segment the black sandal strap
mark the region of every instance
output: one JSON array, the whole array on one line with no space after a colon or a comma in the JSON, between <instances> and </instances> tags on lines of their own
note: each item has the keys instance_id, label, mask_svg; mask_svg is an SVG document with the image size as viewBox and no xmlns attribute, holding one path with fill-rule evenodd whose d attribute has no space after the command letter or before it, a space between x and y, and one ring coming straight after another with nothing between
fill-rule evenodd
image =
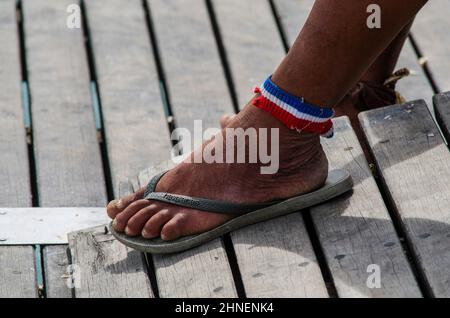
<instances>
[{"instance_id":1,"label":"black sandal strap","mask_svg":"<svg viewBox=\"0 0 450 318\"><path fill-rule=\"evenodd\" d=\"M144 194L144 199L151 200L155 200L175 205L204 211L236 215L243 215L269 206L279 202L279 201L261 204L250 204L246 205L213 200L209 199L192 197L183 195L172 194L163 192L154 192L157 184L162 177L167 171L165 171L153 177L150 181Z\"/></svg>"}]
</instances>

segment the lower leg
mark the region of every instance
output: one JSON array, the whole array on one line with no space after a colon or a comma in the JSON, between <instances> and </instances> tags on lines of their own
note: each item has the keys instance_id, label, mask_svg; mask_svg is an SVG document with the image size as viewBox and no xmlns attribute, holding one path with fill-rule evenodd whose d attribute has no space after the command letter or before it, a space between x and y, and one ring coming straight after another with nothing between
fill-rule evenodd
<instances>
[{"instance_id":1,"label":"lower leg","mask_svg":"<svg viewBox=\"0 0 450 318\"><path fill-rule=\"evenodd\" d=\"M410 31L413 21L410 21L401 31L386 49L379 55L375 61L364 74L355 87L351 89L341 101L336 109L336 117L346 115L349 119L364 151L366 158L370 158L370 152L365 140L362 129L359 123L358 114L362 111L386 106L398 103L399 101L395 88L396 81L387 85L386 80L392 76L402 49Z\"/></svg>"},{"instance_id":2,"label":"lower leg","mask_svg":"<svg viewBox=\"0 0 450 318\"><path fill-rule=\"evenodd\" d=\"M375 61L364 74L361 78L360 81L377 83L382 84L390 77L393 72L395 68L402 49L407 38L414 20L410 20L407 24L400 32L395 38L381 54L377 57Z\"/></svg>"},{"instance_id":3,"label":"lower leg","mask_svg":"<svg viewBox=\"0 0 450 318\"><path fill-rule=\"evenodd\" d=\"M273 75L273 80L284 89L294 95L303 97L311 103L322 106L334 107L360 79L368 78L383 81L390 74L385 71L392 69L395 64L395 59L389 57L394 52L397 56L403 43L394 41L401 31L405 31L415 15L426 2L426 0L415 0L406 2L398 0L394 1L390 0L378 1L382 11L381 29L369 29L366 24L366 7L374 2L370 0L358 1L347 0L337 1L317 0L303 29L286 57ZM389 68L381 68L377 66L387 62ZM381 54L387 48L386 54ZM392 48L388 47L392 43Z\"/></svg>"},{"instance_id":4,"label":"lower leg","mask_svg":"<svg viewBox=\"0 0 450 318\"><path fill-rule=\"evenodd\" d=\"M307 22L298 39L273 76L273 80L284 90L296 96L303 96L307 102L323 106L335 106L362 76L366 70L417 12L426 1L422 0L413 0L406 2L398 0L387 0L379 1L383 10L383 27L379 30L369 30L366 26L366 8L370 1L339 0L339 1L317 0ZM155 190L240 203L248 203L260 201L270 201L276 198L284 198L309 192L321 185L325 180L327 172L327 161L321 147L318 134L308 133L299 133L286 127L269 114L249 104L245 109L228 123L228 127L253 128L278 128L280 136L279 153L280 167L276 175L260 175L259 164L194 164L182 163L165 175ZM108 215L114 219L114 228L119 231L126 231L128 235L159 236L168 240L209 230L228 220L229 216L183 208L159 202L143 200L143 189L135 194L113 202L108 205ZM215 150L217 140L205 144L202 148L212 144Z\"/></svg>"}]
</instances>

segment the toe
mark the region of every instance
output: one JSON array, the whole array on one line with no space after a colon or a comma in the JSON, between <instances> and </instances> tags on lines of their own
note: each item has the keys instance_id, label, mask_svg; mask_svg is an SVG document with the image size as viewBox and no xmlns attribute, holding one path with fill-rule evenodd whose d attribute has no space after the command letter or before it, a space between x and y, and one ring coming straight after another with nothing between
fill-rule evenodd
<instances>
[{"instance_id":1,"label":"toe","mask_svg":"<svg viewBox=\"0 0 450 318\"><path fill-rule=\"evenodd\" d=\"M119 199L111 201L107 206L107 213L110 218L113 219L120 213L125 209L132 203L137 200L142 199L144 194L145 188L141 188L141 189L134 193Z\"/></svg>"},{"instance_id":2,"label":"toe","mask_svg":"<svg viewBox=\"0 0 450 318\"><path fill-rule=\"evenodd\" d=\"M131 204L115 217L113 224L114 229L119 232L123 232L124 231L129 219L133 216L138 212L151 204L148 200L144 199L140 199L131 203Z\"/></svg>"},{"instance_id":3,"label":"toe","mask_svg":"<svg viewBox=\"0 0 450 318\"><path fill-rule=\"evenodd\" d=\"M186 226L188 222L188 220L187 215L180 213L176 215L169 221L164 225L161 231L161 238L165 240L174 240L182 236L183 233L186 232Z\"/></svg>"},{"instance_id":4,"label":"toe","mask_svg":"<svg viewBox=\"0 0 450 318\"><path fill-rule=\"evenodd\" d=\"M166 223L170 220L171 220L174 214L173 212L172 212L168 209L159 209L159 211L148 220L144 227L142 231L142 236L145 238L152 238L159 237L161 233L161 230Z\"/></svg>"},{"instance_id":5,"label":"toe","mask_svg":"<svg viewBox=\"0 0 450 318\"><path fill-rule=\"evenodd\" d=\"M152 205L146 207L139 211L129 219L125 229L126 234L130 236L136 236L141 235L141 233L145 225L149 219L159 211L156 204L150 204Z\"/></svg>"}]
</instances>

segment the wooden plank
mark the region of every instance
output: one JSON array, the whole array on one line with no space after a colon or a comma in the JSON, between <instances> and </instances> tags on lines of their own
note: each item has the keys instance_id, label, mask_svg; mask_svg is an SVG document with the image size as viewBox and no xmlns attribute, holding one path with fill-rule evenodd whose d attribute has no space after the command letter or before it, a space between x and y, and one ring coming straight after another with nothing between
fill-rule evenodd
<instances>
[{"instance_id":1,"label":"wooden plank","mask_svg":"<svg viewBox=\"0 0 450 318\"><path fill-rule=\"evenodd\" d=\"M46 298L68 298L72 297L71 289L67 283L69 265L67 245L63 245L59 246L49 246L43 248L43 267L45 275L46 285Z\"/></svg>"},{"instance_id":2,"label":"wooden plank","mask_svg":"<svg viewBox=\"0 0 450 318\"><path fill-rule=\"evenodd\" d=\"M69 250L73 264L73 269L80 285L75 287L74 294L78 298L91 297L132 297L153 298L154 296L147 274L147 268L144 254L138 252L126 247L116 240L112 235L108 233L105 227L101 226L69 234ZM121 182L118 187L119 189L118 195L123 196L131 194L133 190L133 186L127 182Z\"/></svg>"},{"instance_id":3,"label":"wooden plank","mask_svg":"<svg viewBox=\"0 0 450 318\"><path fill-rule=\"evenodd\" d=\"M185 252L169 255L153 255L153 259L160 298L167 298L226 297L237 297L237 293L234 283L232 274L222 239L216 239L211 242ZM138 183L141 185L147 184L150 178L155 174L159 172L155 169L148 169L140 173ZM169 167L171 165L162 165L158 168Z\"/></svg>"},{"instance_id":4,"label":"wooden plank","mask_svg":"<svg viewBox=\"0 0 450 318\"><path fill-rule=\"evenodd\" d=\"M448 143L450 140L450 92L439 94L434 96L433 101L436 118Z\"/></svg>"},{"instance_id":5,"label":"wooden plank","mask_svg":"<svg viewBox=\"0 0 450 318\"><path fill-rule=\"evenodd\" d=\"M330 168L336 168L345 169L350 172L354 181L353 193L311 209L312 218L324 253L339 296L346 297L420 297L421 294L399 240L392 222L355 134L347 117L341 117L334 120L336 134L334 138L321 141L330 161ZM378 265L381 275L380 288L370 288L367 282L372 271L368 271L370 264Z\"/></svg>"},{"instance_id":6,"label":"wooden plank","mask_svg":"<svg viewBox=\"0 0 450 318\"><path fill-rule=\"evenodd\" d=\"M428 2L422 10L418 14L414 25L412 29L412 33L425 59L439 90L442 92L450 90L450 59L448 58L450 50L450 42L448 38L448 31L449 27L448 12L450 12L450 2L446 0L434 0Z\"/></svg>"},{"instance_id":7,"label":"wooden plank","mask_svg":"<svg viewBox=\"0 0 450 318\"><path fill-rule=\"evenodd\" d=\"M16 207L25 206L31 206L31 195L27 148L21 97L21 75L18 32L16 20L16 0L1 0L0 5L0 54L0 60L2 64L0 75L0 124L0 178L1 182L0 199L0 206ZM32 246L22 247L0 247L0 298L9 297L37 297L36 279L34 269L34 254Z\"/></svg>"},{"instance_id":8,"label":"wooden plank","mask_svg":"<svg viewBox=\"0 0 450 318\"><path fill-rule=\"evenodd\" d=\"M0 298L34 298L38 296L35 278L35 264L33 248L30 246L14 247L15 248L0 247Z\"/></svg>"},{"instance_id":9,"label":"wooden plank","mask_svg":"<svg viewBox=\"0 0 450 318\"><path fill-rule=\"evenodd\" d=\"M158 78L141 0L89 0L85 3L93 50L102 108L105 133L114 190L117 195L119 181L138 174L140 170L168 158L170 153L170 138L160 94Z\"/></svg>"},{"instance_id":10,"label":"wooden plank","mask_svg":"<svg viewBox=\"0 0 450 318\"><path fill-rule=\"evenodd\" d=\"M327 291L308 236L305 229L303 218L299 215L294 215L255 225L232 233L231 236L247 297L328 297ZM277 66L285 54L282 42L268 1L261 1L213 0L213 6L222 36L238 98L239 103L242 107L252 97L252 88L260 84L267 76L273 72L273 67ZM255 19L248 19L248 12L259 18ZM261 42L262 37L267 40Z\"/></svg>"},{"instance_id":11,"label":"wooden plank","mask_svg":"<svg viewBox=\"0 0 450 318\"><path fill-rule=\"evenodd\" d=\"M397 69L406 67L411 71L411 75L398 82L397 89L406 100L414 100L422 98L427 98L431 99L433 92L432 88L426 77L422 67L419 63L418 59L409 40L407 40L401 53L397 65ZM314 3L314 0L275 0L274 2L278 17L281 22L289 47L293 44L305 22Z\"/></svg>"},{"instance_id":12,"label":"wooden plank","mask_svg":"<svg viewBox=\"0 0 450 318\"><path fill-rule=\"evenodd\" d=\"M176 0L150 0L148 1L164 71L172 109L177 127L186 128L193 132L194 120L202 120L203 128L218 127L220 116L225 113L235 113L225 79L218 51L205 3L203 0L185 0L181 2Z\"/></svg>"},{"instance_id":13,"label":"wooden plank","mask_svg":"<svg viewBox=\"0 0 450 318\"><path fill-rule=\"evenodd\" d=\"M120 297L141 298L149 298L154 296L148 278L143 254L126 247L119 242L109 233L108 234L104 225L93 229L89 229L69 234L69 245L76 276L79 280L80 285L75 287L74 293L77 298L116 298Z\"/></svg>"},{"instance_id":14,"label":"wooden plank","mask_svg":"<svg viewBox=\"0 0 450 318\"><path fill-rule=\"evenodd\" d=\"M298 212L290 215L250 226L231 233L232 240L247 297L280 298L319 298L328 297L328 293L302 217Z\"/></svg>"},{"instance_id":15,"label":"wooden plank","mask_svg":"<svg viewBox=\"0 0 450 318\"><path fill-rule=\"evenodd\" d=\"M26 50L27 56L33 125L33 136L40 206L50 207L71 206L104 206L106 202L106 190L90 92L90 79L82 29L70 29L66 27L67 11L68 4L79 4L79 1L63 0L43 0L31 1L25 0L23 3ZM63 291L65 287L63 280L51 279L59 273L46 273L46 288L52 291ZM47 246L43 261L48 263L53 260L46 260L45 256L58 251L57 247ZM64 292L57 297L64 297L68 294ZM56 295L51 292L49 296Z\"/></svg>"},{"instance_id":16,"label":"wooden plank","mask_svg":"<svg viewBox=\"0 0 450 318\"><path fill-rule=\"evenodd\" d=\"M3 44L0 49L0 59L2 63L0 75L0 84L2 88L0 92L0 178L2 185L0 193L0 202L2 206L31 206L31 196L26 135L24 124L24 118L23 109L21 101L21 72L18 33L16 21L15 1L0 1L0 40Z\"/></svg>"},{"instance_id":17,"label":"wooden plank","mask_svg":"<svg viewBox=\"0 0 450 318\"><path fill-rule=\"evenodd\" d=\"M242 0L212 0L215 13L219 26L223 42L230 66L232 78L235 85L239 106L242 107L248 102L253 95L253 88L260 85L266 78L266 77L274 72L274 68L278 66L285 54L284 48L273 16L268 1L252 0L240 1Z\"/></svg>"},{"instance_id":18,"label":"wooden plank","mask_svg":"<svg viewBox=\"0 0 450 318\"><path fill-rule=\"evenodd\" d=\"M366 112L360 114L360 120L374 156L383 182L392 200L412 247L413 253L428 287L430 294L440 297L450 297L450 245L448 240L450 231L450 155L432 118L424 101L419 100L402 105L393 106Z\"/></svg>"},{"instance_id":19,"label":"wooden plank","mask_svg":"<svg viewBox=\"0 0 450 318\"><path fill-rule=\"evenodd\" d=\"M97 138L90 91L90 82L82 29L70 29L66 27L66 8L70 4L79 2L70 0L24 0L23 5L30 92L32 104L33 134L40 206L104 206L106 202L105 197L106 192L101 158Z\"/></svg>"}]
</instances>

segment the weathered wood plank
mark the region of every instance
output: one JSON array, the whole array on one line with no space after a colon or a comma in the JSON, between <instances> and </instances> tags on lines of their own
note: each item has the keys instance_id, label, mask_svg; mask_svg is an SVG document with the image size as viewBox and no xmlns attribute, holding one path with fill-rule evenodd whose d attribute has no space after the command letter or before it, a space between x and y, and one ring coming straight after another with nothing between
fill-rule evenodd
<instances>
[{"instance_id":1,"label":"weathered wood plank","mask_svg":"<svg viewBox=\"0 0 450 318\"><path fill-rule=\"evenodd\" d=\"M2 64L0 74L0 85L2 88L0 91L0 178L1 182L0 201L1 206L31 206L31 196L28 157L24 121L23 107L21 101L21 72L19 48L18 31L16 20L16 14L15 1L0 1L0 40L2 44L0 51L0 59Z\"/></svg>"},{"instance_id":2,"label":"weathered wood plank","mask_svg":"<svg viewBox=\"0 0 450 318\"><path fill-rule=\"evenodd\" d=\"M92 45L102 107L103 119L114 190L117 196L119 181L136 174L144 168L168 158L170 151L170 138L160 94L159 84L143 8L141 0L87 0L85 4Z\"/></svg>"},{"instance_id":3,"label":"weathered wood plank","mask_svg":"<svg viewBox=\"0 0 450 318\"><path fill-rule=\"evenodd\" d=\"M209 297L237 297L237 292L234 283L232 274L222 239L217 239L213 241L185 252L171 255L153 255L153 259L160 298L169 298L178 297L182 298ZM152 176L160 171L154 168L145 170L140 173L138 182L141 185L147 184L149 180ZM170 164L166 165L162 165L158 168L170 168Z\"/></svg>"},{"instance_id":4,"label":"weathered wood plank","mask_svg":"<svg viewBox=\"0 0 450 318\"><path fill-rule=\"evenodd\" d=\"M26 49L28 65L30 92L32 104L33 132L39 199L40 206L104 206L106 192L101 158L97 138L90 91L90 81L82 30L66 28L67 6L78 1L66 0L26 0L23 2Z\"/></svg>"},{"instance_id":5,"label":"weathered wood plank","mask_svg":"<svg viewBox=\"0 0 450 318\"><path fill-rule=\"evenodd\" d=\"M31 206L31 194L28 161L28 157L22 104L21 99L21 74L18 31L16 20L16 2L12 0L1 0L0 5L0 54L0 60L2 64L0 72L0 188L0 206L16 207ZM37 297L36 279L34 269L34 254L32 246L22 247L0 247L0 298L7 297Z\"/></svg>"},{"instance_id":6,"label":"weathered wood plank","mask_svg":"<svg viewBox=\"0 0 450 318\"><path fill-rule=\"evenodd\" d=\"M225 113L233 113L234 111L228 89L205 3L203 0L185 0L181 2L176 0L148 0L165 76L172 109L177 127L187 128L193 134L194 120L202 120L203 129L219 126L219 117Z\"/></svg>"},{"instance_id":7,"label":"weathered wood plank","mask_svg":"<svg viewBox=\"0 0 450 318\"><path fill-rule=\"evenodd\" d=\"M285 54L282 42L273 16L268 1L252 0L240 1L242 0L212 0L212 2L222 37L223 42L230 66L232 79L235 85L239 106L242 107L248 102L253 95L252 89L256 86L258 86L271 74L281 61Z\"/></svg>"},{"instance_id":8,"label":"weathered wood plank","mask_svg":"<svg viewBox=\"0 0 450 318\"><path fill-rule=\"evenodd\" d=\"M334 138L321 141L330 161L330 168L336 168L345 169L350 172L354 181L353 193L331 201L311 209L312 218L324 253L339 296L344 297L420 297L421 294L399 240L392 222L355 134L347 117L341 117L334 120L336 134ZM379 267L381 276L379 289L367 284L372 270L368 271L372 263Z\"/></svg>"},{"instance_id":9,"label":"weathered wood plank","mask_svg":"<svg viewBox=\"0 0 450 318\"><path fill-rule=\"evenodd\" d=\"M78 232L71 233L69 236L69 248L73 264L73 269L78 276L74 277L80 284L74 291L75 297L137 297L150 298L154 296L147 274L147 268L143 253L131 250L120 243L110 234L106 232L106 228L103 226L93 228ZM121 182L118 187L119 190L118 195L119 197L131 194L133 191L133 185L128 182Z\"/></svg>"},{"instance_id":10,"label":"weathered wood plank","mask_svg":"<svg viewBox=\"0 0 450 318\"><path fill-rule=\"evenodd\" d=\"M94 298L98 297L105 298L125 297L138 298L149 298L154 296L148 278L144 259L142 253L129 249L116 240L111 234L106 232L105 226L95 228L69 234L69 245L76 276L79 280L79 286L75 286L75 296L78 298Z\"/></svg>"},{"instance_id":11,"label":"weathered wood plank","mask_svg":"<svg viewBox=\"0 0 450 318\"><path fill-rule=\"evenodd\" d=\"M450 92L439 94L434 96L433 101L437 122L438 122L444 135L448 143L450 140Z\"/></svg>"},{"instance_id":12,"label":"weathered wood plank","mask_svg":"<svg viewBox=\"0 0 450 318\"><path fill-rule=\"evenodd\" d=\"M417 57L409 40L407 40L401 53L397 64L397 68L407 68L411 71L411 75L398 82L397 89L406 100L415 100L421 98L431 98L433 91L431 86L426 77ZM314 3L314 0L275 0L274 3L285 34L289 46L291 46L295 40L305 22Z\"/></svg>"},{"instance_id":13,"label":"weathered wood plank","mask_svg":"<svg viewBox=\"0 0 450 318\"><path fill-rule=\"evenodd\" d=\"M232 240L247 297L289 298L293 297L304 298L319 298L328 297L328 293L301 214L297 213L250 226L231 233Z\"/></svg>"},{"instance_id":14,"label":"weathered wood plank","mask_svg":"<svg viewBox=\"0 0 450 318\"><path fill-rule=\"evenodd\" d=\"M88 64L84 43L83 31L79 29L70 29L66 27L67 9L68 5L80 1L36 0L24 0L23 4L25 37L33 124L33 135L39 198L39 205L47 207L72 206L104 206L106 202L106 190L90 92L90 82ZM63 290L64 286L60 280L46 280L46 287L51 290ZM54 247L49 246L45 248L49 253ZM48 273L47 277L52 277L53 273ZM66 293L58 296L63 298Z\"/></svg>"},{"instance_id":15,"label":"weathered wood plank","mask_svg":"<svg viewBox=\"0 0 450 318\"><path fill-rule=\"evenodd\" d=\"M303 219L300 215L292 215L275 220L255 225L232 233L231 236L247 297L328 297L327 291L308 236L305 227ZM214 10L219 26L240 105L244 106L252 96L252 88L260 83L274 70L285 54L283 45L268 1L244 1L212 0ZM258 19L248 19L249 12Z\"/></svg>"},{"instance_id":16,"label":"weathered wood plank","mask_svg":"<svg viewBox=\"0 0 450 318\"><path fill-rule=\"evenodd\" d=\"M428 2L422 10L418 14L414 25L412 29L412 33L419 47L423 54L429 68L438 87L442 91L450 91L450 61L449 57L450 47L450 42L448 36L449 23L448 14L450 11L450 2L446 0L434 0Z\"/></svg>"},{"instance_id":17,"label":"weathered wood plank","mask_svg":"<svg viewBox=\"0 0 450 318\"><path fill-rule=\"evenodd\" d=\"M394 204L413 250L414 255L431 294L440 297L450 297L450 245L448 240L450 231L450 155L430 114L424 101L419 100L402 105L393 106L366 112L360 114L360 120L374 156L383 182Z\"/></svg>"},{"instance_id":18,"label":"weathered wood plank","mask_svg":"<svg viewBox=\"0 0 450 318\"><path fill-rule=\"evenodd\" d=\"M46 285L46 298L68 298L72 297L72 293L67 282L69 265L67 245L62 245L58 246L49 246L43 248L43 267L45 275Z\"/></svg>"},{"instance_id":19,"label":"weathered wood plank","mask_svg":"<svg viewBox=\"0 0 450 318\"><path fill-rule=\"evenodd\" d=\"M32 246L23 246L21 247L0 247L0 298L34 298L38 296L35 277L35 267L34 252Z\"/></svg>"}]
</instances>

